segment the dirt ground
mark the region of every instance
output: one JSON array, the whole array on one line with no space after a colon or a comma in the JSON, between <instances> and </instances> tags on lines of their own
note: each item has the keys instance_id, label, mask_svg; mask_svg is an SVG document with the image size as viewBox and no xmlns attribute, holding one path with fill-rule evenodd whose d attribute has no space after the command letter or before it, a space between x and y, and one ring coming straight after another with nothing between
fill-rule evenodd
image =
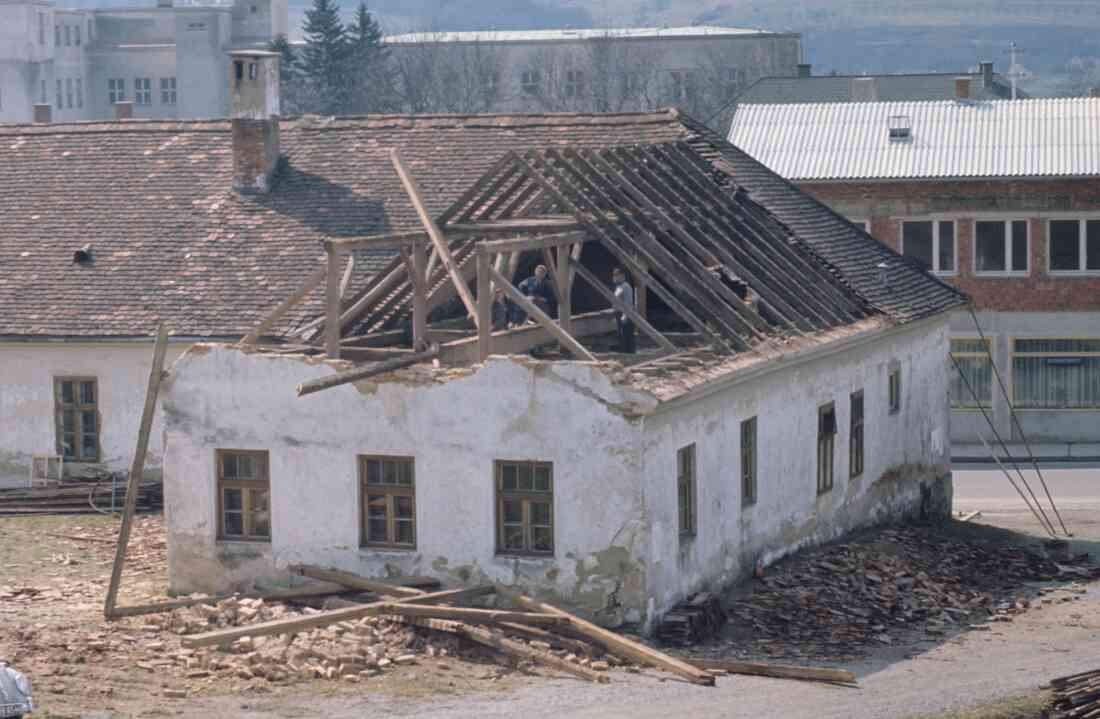
<instances>
[{"instance_id":1,"label":"dirt ground","mask_svg":"<svg viewBox=\"0 0 1100 719\"><path fill-rule=\"evenodd\" d=\"M605 696L607 716L631 716L630 703L649 692L698 691L666 675L613 671L611 686L587 685L545 672L504 668L492 657L475 652L461 657L419 657L414 665L393 667L365 681L244 678L193 672L181 655L179 638L142 617L103 622L102 603L113 557L117 520L96 516L0 519L0 656L30 676L35 686L36 716L69 717L261 716L266 717L392 715L418 715L438 707L441 716L494 715L495 709L532 702L532 716L549 707L544 695L565 690L573 701L591 696L584 709L589 716ZM166 586L166 554L161 516L145 516L137 520L119 605L161 600ZM998 625L994 631L976 632L964 622L956 631L908 638L881 650L892 655L886 662L932 659L935 646L950 646L966 634L997 638L1014 631L1012 624ZM973 523L947 528L959 540L1013 545L1037 541L1034 535ZM1076 585L1074 591L1059 590L1055 602L1070 609L1083 590L1080 582L1021 583L1017 591L1036 596L1057 586ZM702 653L734 657L775 661L776 652L752 656L727 632ZM1064 611L1038 611L1049 604L1037 602L1016 621L1032 628L1045 621L1064 621ZM800 684L775 680L751 680L778 683L776 690L793 696ZM883 540L873 532L849 539L872 546ZM1075 551L1096 551L1096 544L1085 540ZM727 599L734 600L743 593L734 590ZM713 716L742 716L720 711ZM742 682L746 676L720 680ZM809 657L819 664L824 657ZM564 707L561 715L574 715Z\"/></svg>"}]
</instances>

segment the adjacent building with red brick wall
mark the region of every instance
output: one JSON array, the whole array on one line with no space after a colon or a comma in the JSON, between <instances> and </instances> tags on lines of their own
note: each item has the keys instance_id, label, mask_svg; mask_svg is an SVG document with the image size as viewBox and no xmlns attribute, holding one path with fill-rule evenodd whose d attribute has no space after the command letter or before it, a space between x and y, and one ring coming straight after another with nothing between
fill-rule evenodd
<instances>
[{"instance_id":1,"label":"adjacent building with red brick wall","mask_svg":"<svg viewBox=\"0 0 1100 719\"><path fill-rule=\"evenodd\" d=\"M992 441L993 432L977 405L985 405L997 431L1006 441L1022 439L1011 417L1010 400L1028 440L1069 445L1060 452L1077 453L1073 445L1100 442L1100 139L1095 132L1100 115L1100 99L1075 98L1016 101L971 101L743 106L734 119L730 139L738 146L886 244L970 295L975 313L958 311L952 321L953 349L962 372L953 379L952 438L957 443ZM1007 386L1007 398L1000 390L994 366Z\"/></svg>"}]
</instances>

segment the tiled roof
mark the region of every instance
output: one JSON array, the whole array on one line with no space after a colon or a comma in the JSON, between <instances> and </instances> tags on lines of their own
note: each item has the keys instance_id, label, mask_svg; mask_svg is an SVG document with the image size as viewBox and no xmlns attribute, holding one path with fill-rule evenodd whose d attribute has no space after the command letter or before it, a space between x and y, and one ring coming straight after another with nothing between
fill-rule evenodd
<instances>
[{"instance_id":1,"label":"tiled roof","mask_svg":"<svg viewBox=\"0 0 1100 719\"><path fill-rule=\"evenodd\" d=\"M731 124L730 141L782 176L798 181L819 180L1037 177L1100 176L1100 98L1045 98L1029 100L848 103L741 105ZM908 138L891 137L892 127L909 127Z\"/></svg>"},{"instance_id":2,"label":"tiled roof","mask_svg":"<svg viewBox=\"0 0 1100 719\"><path fill-rule=\"evenodd\" d=\"M420 185L432 213L442 212L505 151L561 146L598 147L656 143L695 138L708 132L671 110L645 114L381 117L286 120L280 132L286 163L269 195L240 195L232 190L231 138L228 121L136 121L0 127L0 336L108 337L149 335L158 317L168 319L176 336L227 337L242 335L302 282L321 255L321 240L420 227L388 159L388 149L397 145ZM942 284L922 271L911 270L890 302L879 302L868 269L884 253L900 268L900 258L711 134L696 143L707 153L719 148L737 178L757 199L843 272L854 290L900 320L948 308L959 296L941 297ZM318 314L320 290L288 316L284 330ZM86 243L92 246L92 263L74 263L72 253ZM358 262L357 270L369 273L378 263Z\"/></svg>"},{"instance_id":3,"label":"tiled roof","mask_svg":"<svg viewBox=\"0 0 1100 719\"><path fill-rule=\"evenodd\" d=\"M858 97L858 83L872 83L879 101L927 101L953 99L956 91L955 82L958 77L970 78L970 89L973 99L987 100L1011 98L1011 88L996 74L990 87L985 87L981 73L928 73L912 74L853 76L763 77L745 89L737 98L737 104L770 104L852 102ZM1027 95L1018 90L1018 97L1023 98Z\"/></svg>"}]
</instances>

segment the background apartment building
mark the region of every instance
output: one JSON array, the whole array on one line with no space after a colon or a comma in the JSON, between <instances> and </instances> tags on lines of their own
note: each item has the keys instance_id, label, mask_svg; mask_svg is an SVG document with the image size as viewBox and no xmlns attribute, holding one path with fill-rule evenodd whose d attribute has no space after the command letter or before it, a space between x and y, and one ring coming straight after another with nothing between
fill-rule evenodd
<instances>
[{"instance_id":1,"label":"background apartment building","mask_svg":"<svg viewBox=\"0 0 1100 719\"><path fill-rule=\"evenodd\" d=\"M729 134L732 142L883 242L972 296L977 323L968 311L956 312L951 323L953 353L961 368L952 385L952 437L956 444L976 444L965 452L981 452L979 437L992 443L993 436L979 408L985 407L1000 435L1009 441L1023 439L1010 413L1010 400L1027 439L1056 445L1042 449L1046 457L1094 455L1100 436L1100 137L1100 98L970 100L967 78L959 78L959 99L930 102L781 104L740 105ZM1007 399L999 389L995 368L1007 386Z\"/></svg>"},{"instance_id":2,"label":"background apartment building","mask_svg":"<svg viewBox=\"0 0 1100 719\"><path fill-rule=\"evenodd\" d=\"M155 7L84 10L65 10L41 0L0 0L0 122L30 122L34 117L34 104L51 105L52 121L73 121L115 117L114 102L131 102L135 118L193 118L226 116L229 107L225 84L229 50L262 46L287 29L287 0L237 0L221 3L173 5L171 0L160 0Z\"/></svg>"}]
</instances>

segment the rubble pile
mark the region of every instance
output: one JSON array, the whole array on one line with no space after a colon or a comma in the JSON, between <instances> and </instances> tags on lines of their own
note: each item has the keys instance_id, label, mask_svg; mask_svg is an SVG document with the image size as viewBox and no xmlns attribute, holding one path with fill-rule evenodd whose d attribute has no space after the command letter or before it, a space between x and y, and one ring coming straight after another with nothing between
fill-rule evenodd
<instances>
[{"instance_id":1,"label":"rubble pile","mask_svg":"<svg viewBox=\"0 0 1100 719\"><path fill-rule=\"evenodd\" d=\"M827 546L769 568L767 576L753 582L751 595L732 604L728 612L736 635L735 648L749 654L837 660L860 658L870 646L894 644L902 632L917 630L937 637L960 625L986 621L1007 621L1031 605L1033 592L1023 586L1025 582L1097 576L1097 568L1058 564L1041 554L1018 547L991 545L950 537L917 526L884 530L871 542L856 541ZM1087 554L1076 560L1087 561Z\"/></svg>"}]
</instances>

